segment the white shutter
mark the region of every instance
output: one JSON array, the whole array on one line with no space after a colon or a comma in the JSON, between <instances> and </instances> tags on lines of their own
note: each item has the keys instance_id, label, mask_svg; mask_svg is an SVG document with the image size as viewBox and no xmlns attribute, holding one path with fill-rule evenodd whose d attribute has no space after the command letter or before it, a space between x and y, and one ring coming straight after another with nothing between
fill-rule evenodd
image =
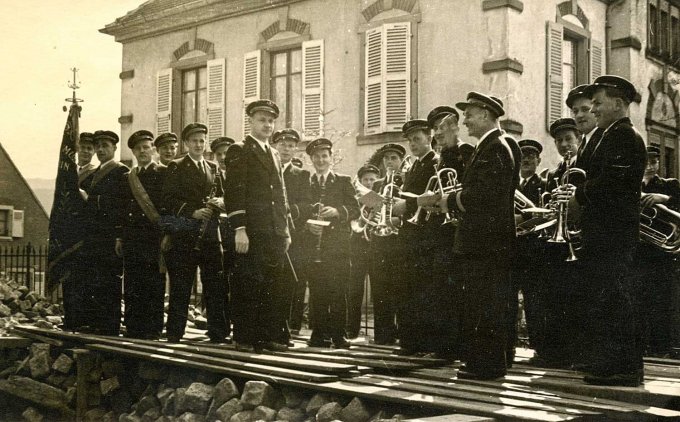
<instances>
[{"instance_id":1,"label":"white shutter","mask_svg":"<svg viewBox=\"0 0 680 422\"><path fill-rule=\"evenodd\" d=\"M15 210L11 213L12 215L11 232L11 236L17 238L24 238L24 210Z\"/></svg>"},{"instance_id":2,"label":"white shutter","mask_svg":"<svg viewBox=\"0 0 680 422\"><path fill-rule=\"evenodd\" d=\"M171 131L172 91L172 68L161 69L157 74L156 95L156 135Z\"/></svg>"},{"instance_id":3,"label":"white shutter","mask_svg":"<svg viewBox=\"0 0 680 422\"><path fill-rule=\"evenodd\" d=\"M307 41L302 43L302 127L304 138L318 137L323 135L323 94L324 82L323 78L324 74L324 43L322 39L318 40Z\"/></svg>"},{"instance_id":4,"label":"white shutter","mask_svg":"<svg viewBox=\"0 0 680 422\"><path fill-rule=\"evenodd\" d=\"M549 128L551 122L562 117L563 86L562 71L562 61L563 25L548 21L547 30L547 72L546 70L547 78L546 85L547 89L546 96L546 127Z\"/></svg>"},{"instance_id":5,"label":"white shutter","mask_svg":"<svg viewBox=\"0 0 680 422\"><path fill-rule=\"evenodd\" d=\"M383 56L382 51L383 27L366 30L365 55L365 92L364 133L368 135L382 132L383 124L383 106L384 102L383 95Z\"/></svg>"},{"instance_id":6,"label":"white shutter","mask_svg":"<svg viewBox=\"0 0 680 422\"><path fill-rule=\"evenodd\" d=\"M248 135L250 131L250 126L248 118L245 113L245 109L248 104L253 101L259 99L260 96L261 50L256 50L246 53L244 57L243 84L243 110L242 112L244 117L243 132L244 137Z\"/></svg>"},{"instance_id":7,"label":"white shutter","mask_svg":"<svg viewBox=\"0 0 680 422\"><path fill-rule=\"evenodd\" d=\"M404 123L410 118L410 78L411 56L411 22L401 22L384 25L384 70L385 126L384 131L400 131Z\"/></svg>"},{"instance_id":8,"label":"white shutter","mask_svg":"<svg viewBox=\"0 0 680 422\"><path fill-rule=\"evenodd\" d=\"M207 106L208 140L211 141L221 136L225 136L225 87L226 61L225 57L207 61Z\"/></svg>"},{"instance_id":9,"label":"white shutter","mask_svg":"<svg viewBox=\"0 0 680 422\"><path fill-rule=\"evenodd\" d=\"M595 79L603 74L603 46L601 42L591 39L590 44L590 82L592 83Z\"/></svg>"}]
</instances>

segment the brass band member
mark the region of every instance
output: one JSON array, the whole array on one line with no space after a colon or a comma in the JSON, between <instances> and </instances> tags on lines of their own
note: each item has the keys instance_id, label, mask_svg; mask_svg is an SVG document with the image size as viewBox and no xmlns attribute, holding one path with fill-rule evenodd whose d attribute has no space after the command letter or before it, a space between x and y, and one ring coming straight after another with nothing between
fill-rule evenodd
<instances>
[{"instance_id":1,"label":"brass band member","mask_svg":"<svg viewBox=\"0 0 680 422\"><path fill-rule=\"evenodd\" d=\"M168 166L170 161L176 158L177 153L177 149L178 139L176 133L168 132L158 135L154 142L154 146L155 146L159 155L159 159L161 164Z\"/></svg>"},{"instance_id":2,"label":"brass band member","mask_svg":"<svg viewBox=\"0 0 680 422\"><path fill-rule=\"evenodd\" d=\"M639 268L639 286L635 295L638 300L647 355L658 357L670 357L673 345L673 318L672 313L673 305L674 285L677 281L677 274L676 261L672 255L664 252L649 244L641 242L638 247L637 260ZM651 207L657 204L662 204L676 211L680 210L680 182L673 178L662 178L658 176L660 147L649 145L647 149L647 163L642 184L642 192L641 207Z\"/></svg>"},{"instance_id":3,"label":"brass band member","mask_svg":"<svg viewBox=\"0 0 680 422\"><path fill-rule=\"evenodd\" d=\"M81 331L107 335L118 335L120 329L123 263L122 257L115 248L117 238L121 236L120 232L124 202L125 176L129 170L126 166L116 161L114 156L119 137L113 131L95 131L94 136L95 149L100 165L82 184L81 194L86 201L86 212L92 225L86 233L83 247L79 249L90 264L85 270L79 306L83 324L88 327L81 327Z\"/></svg>"},{"instance_id":4,"label":"brass band member","mask_svg":"<svg viewBox=\"0 0 680 422\"><path fill-rule=\"evenodd\" d=\"M82 132L79 137L78 150L77 156L78 160L78 173L79 185L91 174L96 170L97 166L92 161L95 151L93 134L88 132Z\"/></svg>"},{"instance_id":5,"label":"brass band member","mask_svg":"<svg viewBox=\"0 0 680 422\"><path fill-rule=\"evenodd\" d=\"M644 142L628 117L629 106L637 94L633 85L625 79L617 76L606 75L597 78L584 92L592 98L592 110L597 119L597 125L605 130L601 139L594 148L587 171L585 183L575 189L575 199L583 208L581 216L582 253L587 292L588 317L592 322L593 359L586 371L585 382L594 384L638 386L642 382L643 370L641 351L636 346L635 324L631 297L630 274L639 237L640 201L640 182L644 173L646 154Z\"/></svg>"},{"instance_id":6,"label":"brass band member","mask_svg":"<svg viewBox=\"0 0 680 422\"><path fill-rule=\"evenodd\" d=\"M309 218L306 207L311 201L309 197L309 181L310 175L308 171L294 165L292 161L301 137L297 131L291 128L277 130L272 136L271 143L279 153L283 170L283 176L286 194L290 210L292 223L289 228L292 241L289 251L289 255L291 262L284 265L284 278L285 282L280 284L282 291L276 293L275 298L279 303L283 329L281 335L280 342L285 344L289 342L290 332L299 334L301 328L304 311L307 282L305 277L303 236L306 220ZM290 327L289 331L286 324L287 320Z\"/></svg>"},{"instance_id":7,"label":"brass band member","mask_svg":"<svg viewBox=\"0 0 680 422\"><path fill-rule=\"evenodd\" d=\"M123 222L122 239L118 239L116 247L124 255L124 288L125 310L124 319L128 337L158 339L162 333L164 312L165 277L160 271L159 265L161 232L157 223L162 211L162 188L167 167L152 161L154 149L152 132L141 130L132 134L128 140L128 145L136 159L137 165L127 174L126 199Z\"/></svg>"},{"instance_id":8,"label":"brass band member","mask_svg":"<svg viewBox=\"0 0 680 422\"><path fill-rule=\"evenodd\" d=\"M362 306L365 290L366 275L370 275L370 280L373 281L374 275L373 269L374 255L372 244L364 231L356 233L353 229L350 239L351 266L349 287L347 294L347 325L346 330L348 338L353 339L359 336L361 328ZM372 189L374 185L380 176L380 170L375 166L371 164L366 164L359 168L357 175L358 180L365 188ZM377 314L374 304L374 315Z\"/></svg>"},{"instance_id":9,"label":"brass band member","mask_svg":"<svg viewBox=\"0 0 680 422\"><path fill-rule=\"evenodd\" d=\"M374 313L374 343L382 345L389 345L394 344L399 336L398 329L402 322L403 316L403 302L406 296L405 288L406 284L403 268L405 251L403 242L399 239L399 235L381 236L371 236L372 249L374 253L373 270L371 274L371 289ZM400 173L406 151L403 146L395 143L388 143L380 148L374 157L381 161L386 173L393 173L392 181L397 187L402 187L404 175ZM389 178L386 176L376 181L372 188L375 192L382 193ZM394 222L398 227L400 223L398 218L394 218Z\"/></svg>"},{"instance_id":10,"label":"brass band member","mask_svg":"<svg viewBox=\"0 0 680 422\"><path fill-rule=\"evenodd\" d=\"M316 347L323 347L326 339L330 338L336 348L349 348L349 343L345 337L346 309L345 292L349 281L350 265L349 245L350 235L350 221L359 216L358 204L355 198L355 191L350 177L332 171L332 142L325 138L320 138L311 142L306 149L314 166L315 172L310 179L311 203L308 208L315 209L315 218L307 221L307 233L304 242L309 260L307 264L310 290L310 310L313 329L309 344ZM320 219L331 224L325 225L319 224Z\"/></svg>"},{"instance_id":11,"label":"brass band member","mask_svg":"<svg viewBox=\"0 0 680 422\"><path fill-rule=\"evenodd\" d=\"M191 123L184 128L181 137L189 154L169 163L165 182L163 188L163 199L168 213L196 221L195 229L174 234L172 240L172 246L166 255L170 282L170 295L166 333L168 342L178 342L184 335L190 298L197 268L200 268L200 275L203 288L203 299L206 306L208 327L207 334L211 342L218 343L225 342L228 331L226 309L227 287L220 276L222 269L222 251L220 241L217 210L220 206L222 189L216 163L205 160L203 156L206 146L207 127L199 123Z\"/></svg>"},{"instance_id":12,"label":"brass band member","mask_svg":"<svg viewBox=\"0 0 680 422\"><path fill-rule=\"evenodd\" d=\"M508 317L509 329L507 356L508 366L514 361L517 338L517 326L519 302L518 296L520 289L522 292L527 331L531 347L536 351L542 349L543 332L542 328L544 307L540 301L539 293L542 287L545 263L544 259L544 240L538 239L538 234L532 233L517 239L517 251L512 268L512 289L509 304L509 313ZM544 188L544 181L536 172L541 160L540 154L544 151L541 143L532 139L524 139L518 142L521 152L520 180L517 189L536 205L540 203L540 195ZM515 217L520 221L525 217L520 214Z\"/></svg>"},{"instance_id":13,"label":"brass band member","mask_svg":"<svg viewBox=\"0 0 680 422\"><path fill-rule=\"evenodd\" d=\"M279 115L279 107L270 100L256 100L246 107L251 129L250 133L243 142L236 143L227 150L226 163L226 180L224 200L230 226L234 228L235 262L231 287L233 334L237 349L249 351L264 349L279 351L286 350L287 346L276 341L280 328L274 305L273 293L282 279L285 256L291 241L288 225L288 209L282 172L278 151L272 149L268 142L274 131L275 120Z\"/></svg>"},{"instance_id":14,"label":"brass band member","mask_svg":"<svg viewBox=\"0 0 680 422\"><path fill-rule=\"evenodd\" d=\"M398 237L402 247L402 279L405 284L404 296L401 300L402 312L399 322L400 353L407 354L434 353L441 335L439 328L432 323L432 318L436 317L439 311L432 303L436 303L437 287L441 281L436 277L431 277L434 253L438 246L435 226L439 227L442 222L426 221L424 213L420 213L418 221L408 223L409 219L414 218L418 207L416 198L408 198L404 201L397 203L394 208L395 215L401 215L404 222ZM418 195L423 194L430 179L435 173L438 157L431 147L430 125L426 120L416 119L405 123L402 128L403 136L408 139L410 150L415 159L405 176L402 191Z\"/></svg>"},{"instance_id":15,"label":"brass band member","mask_svg":"<svg viewBox=\"0 0 680 422\"><path fill-rule=\"evenodd\" d=\"M570 109L580 135L580 143L578 149L576 162L573 164L577 167L587 171L592 153L597 144L602 136L604 129L598 127L595 115L591 112L592 103L591 99L585 94L586 85L579 85L569 92L565 102L568 108Z\"/></svg>"},{"instance_id":16,"label":"brass band member","mask_svg":"<svg viewBox=\"0 0 680 422\"><path fill-rule=\"evenodd\" d=\"M419 198L420 205L428 206L438 203L443 212L453 210L461 215L454 245L455 282L461 285L461 357L466 363L458 373L458 378L477 379L494 379L506 375L507 318L511 255L515 247L514 193L519 177L520 149L513 139L504 135L498 127L498 118L505 114L501 101L489 96L470 91L465 102L457 103L456 107L464 111L464 123L470 135L480 140L462 181L462 191L439 198L438 195L424 195Z\"/></svg>"}]
</instances>

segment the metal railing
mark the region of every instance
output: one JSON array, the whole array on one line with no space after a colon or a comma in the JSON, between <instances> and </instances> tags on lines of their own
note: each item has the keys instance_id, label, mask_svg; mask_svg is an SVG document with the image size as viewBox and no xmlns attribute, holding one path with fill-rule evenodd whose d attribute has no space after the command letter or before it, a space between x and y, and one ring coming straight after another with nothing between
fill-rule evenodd
<instances>
[{"instance_id":1,"label":"metal railing","mask_svg":"<svg viewBox=\"0 0 680 422\"><path fill-rule=\"evenodd\" d=\"M30 242L25 245L12 245L4 246L0 245L0 274L4 274L6 278L26 286L30 290L46 297L46 291L47 249L47 245L33 246ZM60 297L59 292L56 296Z\"/></svg>"}]
</instances>

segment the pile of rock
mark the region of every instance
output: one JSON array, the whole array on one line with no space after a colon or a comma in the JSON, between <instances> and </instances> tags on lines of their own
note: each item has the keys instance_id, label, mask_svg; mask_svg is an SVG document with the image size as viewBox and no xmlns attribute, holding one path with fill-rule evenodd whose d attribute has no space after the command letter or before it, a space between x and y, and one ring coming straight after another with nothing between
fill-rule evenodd
<instances>
[{"instance_id":1,"label":"pile of rock","mask_svg":"<svg viewBox=\"0 0 680 422\"><path fill-rule=\"evenodd\" d=\"M62 313L60 305L51 303L43 296L29 290L29 288L14 281L0 278L0 336L7 336L12 327L19 324L29 324L37 327L51 329L62 323L61 317Z\"/></svg>"},{"instance_id":2,"label":"pile of rock","mask_svg":"<svg viewBox=\"0 0 680 422\"><path fill-rule=\"evenodd\" d=\"M74 359L58 349L43 343L35 343L30 346L30 352L25 358L3 363L8 365L0 374L0 392L18 399L23 403L32 406L25 409L23 416L25 420L33 422L41 421L45 412L67 418L75 415L74 411L76 394L76 372Z\"/></svg>"}]
</instances>

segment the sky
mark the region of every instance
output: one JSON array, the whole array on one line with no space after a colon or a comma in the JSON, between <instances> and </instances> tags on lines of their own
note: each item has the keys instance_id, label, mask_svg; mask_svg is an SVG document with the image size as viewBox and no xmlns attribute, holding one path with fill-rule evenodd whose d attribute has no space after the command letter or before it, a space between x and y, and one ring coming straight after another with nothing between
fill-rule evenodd
<instances>
[{"instance_id":1,"label":"sky","mask_svg":"<svg viewBox=\"0 0 680 422\"><path fill-rule=\"evenodd\" d=\"M25 178L54 178L56 174L59 148L67 114L61 110L72 93L68 85L72 78L71 68L76 66L81 87L77 92L78 97L84 99L80 122L80 131L107 129L120 134L120 126L117 120L120 114L120 103L122 46L111 37L97 31L141 4L145 0L0 0L0 58L0 141Z\"/></svg>"}]
</instances>

